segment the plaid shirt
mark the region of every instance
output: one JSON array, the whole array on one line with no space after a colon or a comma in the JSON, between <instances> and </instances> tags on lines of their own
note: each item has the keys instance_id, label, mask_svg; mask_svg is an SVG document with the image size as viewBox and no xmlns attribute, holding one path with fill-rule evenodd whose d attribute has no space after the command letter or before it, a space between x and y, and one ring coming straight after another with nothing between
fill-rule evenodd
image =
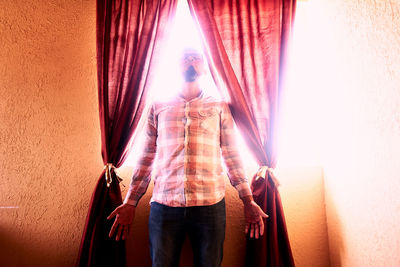
<instances>
[{"instance_id":1,"label":"plaid shirt","mask_svg":"<svg viewBox=\"0 0 400 267\"><path fill-rule=\"evenodd\" d=\"M231 114L227 105L211 97L206 96L202 93L198 98L187 101L180 96L169 102L153 104L149 114L143 154L134 171L130 187L124 202L136 206L139 200L146 191L150 181L152 171L154 171L154 187L151 201L155 201L168 206L177 207L212 205L223 199L225 194L225 186L221 155L224 159L230 181L239 193L240 198L251 195L251 191L244 172L239 154L235 146L235 134Z\"/></svg>"}]
</instances>

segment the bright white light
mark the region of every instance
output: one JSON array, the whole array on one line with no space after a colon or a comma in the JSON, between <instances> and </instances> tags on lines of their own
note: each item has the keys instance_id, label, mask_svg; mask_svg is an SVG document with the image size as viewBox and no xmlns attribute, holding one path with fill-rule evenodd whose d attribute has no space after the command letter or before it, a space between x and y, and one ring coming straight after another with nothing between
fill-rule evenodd
<instances>
[{"instance_id":1,"label":"bright white light","mask_svg":"<svg viewBox=\"0 0 400 267\"><path fill-rule=\"evenodd\" d=\"M188 47L192 47L200 51L203 51L202 43L199 31L192 18L190 12L188 5L186 1L179 1L175 17L172 25L168 32L168 36L164 43L161 57L156 68L155 76L150 87L150 97L151 101L162 101L167 100L179 93L181 82L179 70L179 59L183 48ZM255 160L244 141L238 130L236 128L237 136L237 146L246 169L251 168L256 169L257 165ZM211 76L205 57L206 75L202 76L200 83L203 91L217 99L222 98ZM136 152L142 151L142 145L144 141L144 131L142 131L134 143L130 154L124 165L126 166L135 165L141 154Z\"/></svg>"},{"instance_id":2,"label":"bright white light","mask_svg":"<svg viewBox=\"0 0 400 267\"><path fill-rule=\"evenodd\" d=\"M199 32L191 16L187 1L179 1L173 23L168 32L167 40L165 40L161 57L157 67L156 76L151 85L152 99L156 101L166 100L175 95L178 94L181 86L181 73L179 73L179 61L182 50L186 47L191 47L203 52L202 43ZM220 97L207 67L207 63L204 57L207 74L202 77L200 83L203 90L215 97Z\"/></svg>"},{"instance_id":3,"label":"bright white light","mask_svg":"<svg viewBox=\"0 0 400 267\"><path fill-rule=\"evenodd\" d=\"M326 103L323 101L326 90L325 86L328 81L322 81L324 72L331 71L328 69L322 68L323 64L319 63L325 59L320 57L322 48L318 46L318 23L315 23L315 15L311 8L313 3L309 2L297 2L296 16L293 39L289 57L289 62L287 74L286 86L283 92L283 98L280 118L278 162L279 167L288 166L320 166L325 135L323 131L325 121Z\"/></svg>"},{"instance_id":4,"label":"bright white light","mask_svg":"<svg viewBox=\"0 0 400 267\"><path fill-rule=\"evenodd\" d=\"M191 16L187 1L179 1L174 19L171 26L168 30L168 34L162 48L162 52L156 68L155 75L150 83L149 96L150 102L155 101L165 101L178 94L182 84L179 62L182 50L186 47L191 47L203 52L201 37L198 30ZM207 62L204 56L206 74L201 77L200 84L203 91L217 99L221 98L209 71ZM142 145L144 142L144 131L141 131L136 141L132 146L131 152L124 164L126 166L135 165L141 154L136 152L142 151Z\"/></svg>"}]
</instances>

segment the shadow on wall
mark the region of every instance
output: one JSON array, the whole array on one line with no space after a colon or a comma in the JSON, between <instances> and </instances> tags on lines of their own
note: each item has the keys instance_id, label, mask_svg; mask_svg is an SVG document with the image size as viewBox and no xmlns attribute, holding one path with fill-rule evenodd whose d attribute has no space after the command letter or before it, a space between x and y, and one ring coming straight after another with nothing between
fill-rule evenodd
<instances>
[{"instance_id":1,"label":"shadow on wall","mask_svg":"<svg viewBox=\"0 0 400 267\"><path fill-rule=\"evenodd\" d=\"M343 236L343 227L337 210L334 203L331 193L330 194L329 189L325 184L325 201L326 215L328 219L327 222L329 246L330 260L330 267L341 267L342 265L341 257L345 252Z\"/></svg>"},{"instance_id":2,"label":"shadow on wall","mask_svg":"<svg viewBox=\"0 0 400 267\"><path fill-rule=\"evenodd\" d=\"M286 219L288 233L296 266L301 267L330 267L329 256L329 250L326 219L324 193L323 189L324 185L324 180L322 168L318 166L300 167L299 166L285 167L280 166L275 172L281 184L279 188Z\"/></svg>"},{"instance_id":3,"label":"shadow on wall","mask_svg":"<svg viewBox=\"0 0 400 267\"><path fill-rule=\"evenodd\" d=\"M13 232L1 226L0 231L0 266L45 266L43 265L52 266L59 266L60 262L60 255L56 252L56 248L50 249L43 245L43 247L36 246L29 246L29 244L23 242L24 239L19 239L16 231Z\"/></svg>"},{"instance_id":4,"label":"shadow on wall","mask_svg":"<svg viewBox=\"0 0 400 267\"><path fill-rule=\"evenodd\" d=\"M38 262L40 255L39 251L35 251L36 248L29 249L25 247L23 243L18 241L15 237L9 230L0 227L0 248L1 246L0 255L0 266L17 266L22 264L21 259L27 257L30 262Z\"/></svg>"}]
</instances>

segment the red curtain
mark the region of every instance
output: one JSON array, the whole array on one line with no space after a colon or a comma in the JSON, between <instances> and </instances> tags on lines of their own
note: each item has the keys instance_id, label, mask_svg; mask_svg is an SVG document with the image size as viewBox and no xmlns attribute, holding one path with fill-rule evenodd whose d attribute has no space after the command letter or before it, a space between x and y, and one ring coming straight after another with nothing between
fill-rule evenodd
<instances>
[{"instance_id":1,"label":"red curtain","mask_svg":"<svg viewBox=\"0 0 400 267\"><path fill-rule=\"evenodd\" d=\"M114 169L122 165L127 155L131 138L138 127L141 116L146 106L146 98L148 94L148 83L152 75L151 71L156 62L164 35L164 30L173 16L176 9L177 0L142 0L138 1L122 0L97 0L96 30L97 42L97 62L98 88L102 149L102 157L106 168L101 175L93 193L81 242L80 249L76 266L125 266L125 245L123 241L117 242L107 236L113 222L105 219L122 201L118 178Z\"/></svg>"},{"instance_id":2,"label":"red curtain","mask_svg":"<svg viewBox=\"0 0 400 267\"><path fill-rule=\"evenodd\" d=\"M226 89L230 99L230 108L236 123L243 134L249 147L262 167L258 175L264 178L258 178L256 174L251 184L255 200L270 217L266 221L266 231L263 237L257 240L247 239L246 266L295 266L288 238L282 205L272 169L276 166L275 130L280 91L282 87L283 73L287 47L292 27L295 9L296 0L266 0L262 1L252 0L188 0L192 15L200 27L203 37L205 49L211 72L218 86L222 90Z\"/></svg>"}]
</instances>

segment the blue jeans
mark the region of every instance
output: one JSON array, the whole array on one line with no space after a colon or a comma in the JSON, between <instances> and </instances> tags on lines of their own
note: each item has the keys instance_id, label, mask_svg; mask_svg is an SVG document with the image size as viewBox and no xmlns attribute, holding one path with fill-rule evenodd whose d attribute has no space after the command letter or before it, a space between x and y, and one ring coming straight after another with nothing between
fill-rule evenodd
<instances>
[{"instance_id":1,"label":"blue jeans","mask_svg":"<svg viewBox=\"0 0 400 267\"><path fill-rule=\"evenodd\" d=\"M151 203L149 222L150 248L150 252L153 264L153 267L172 267L179 266L179 261L180 253L187 233L192 246L195 267L207 267L220 266L223 255L223 246L225 235L226 216L225 211L225 201L224 199L218 203L210 206L180 207L171 207L160 204L156 202Z\"/></svg>"}]
</instances>

